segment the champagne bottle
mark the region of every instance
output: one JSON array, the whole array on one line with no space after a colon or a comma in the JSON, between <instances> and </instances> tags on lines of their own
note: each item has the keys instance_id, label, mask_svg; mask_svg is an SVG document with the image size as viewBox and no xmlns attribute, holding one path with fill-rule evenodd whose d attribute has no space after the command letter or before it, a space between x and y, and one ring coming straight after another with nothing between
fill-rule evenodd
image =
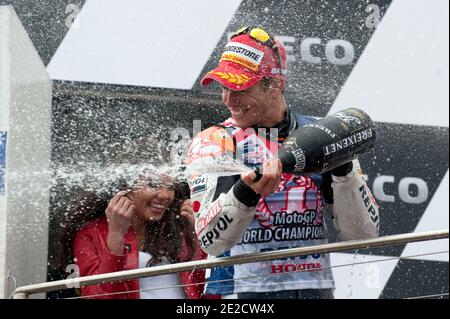
<instances>
[{"instance_id":1,"label":"champagne bottle","mask_svg":"<svg viewBox=\"0 0 450 319\"><path fill-rule=\"evenodd\" d=\"M315 173L322 173L342 165L355 159L360 155L366 153L373 147L376 137L373 123L369 116L361 110L354 108L348 108L339 112L332 114L294 130L286 139L280 147L278 157L282 163L284 173L292 173L297 175ZM254 170L259 174L260 168Z\"/></svg>"}]
</instances>

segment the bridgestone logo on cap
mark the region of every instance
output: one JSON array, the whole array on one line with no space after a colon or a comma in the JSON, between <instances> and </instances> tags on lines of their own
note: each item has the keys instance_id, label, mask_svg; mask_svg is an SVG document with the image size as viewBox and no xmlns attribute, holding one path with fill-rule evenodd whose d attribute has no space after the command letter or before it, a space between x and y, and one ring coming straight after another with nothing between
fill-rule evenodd
<instances>
[{"instance_id":1,"label":"bridgestone logo on cap","mask_svg":"<svg viewBox=\"0 0 450 319\"><path fill-rule=\"evenodd\" d=\"M236 42L229 42L225 47L225 49L221 57L221 61L229 61L237 63L256 72L262 60L264 53L254 48L244 44Z\"/></svg>"}]
</instances>

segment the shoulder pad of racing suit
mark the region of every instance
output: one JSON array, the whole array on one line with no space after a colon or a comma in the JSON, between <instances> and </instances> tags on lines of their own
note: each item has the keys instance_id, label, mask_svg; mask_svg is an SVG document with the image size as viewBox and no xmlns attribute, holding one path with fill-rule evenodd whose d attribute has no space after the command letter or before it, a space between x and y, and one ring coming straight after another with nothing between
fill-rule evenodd
<instances>
[{"instance_id":1,"label":"shoulder pad of racing suit","mask_svg":"<svg viewBox=\"0 0 450 319\"><path fill-rule=\"evenodd\" d=\"M195 230L202 249L210 255L219 256L232 247L240 240L254 216L259 196L249 187L242 182L239 175L231 176L225 172L211 172L210 168L214 161L234 152L234 142L232 137L225 128L217 127L211 127L201 132L194 138L188 151L187 170L196 173L189 176L189 183L191 191L191 199L194 205L195 217Z\"/></svg>"},{"instance_id":2,"label":"shoulder pad of racing suit","mask_svg":"<svg viewBox=\"0 0 450 319\"><path fill-rule=\"evenodd\" d=\"M297 121L298 126L301 127L313 122L317 121L317 119L313 117L300 114L296 113L293 112L294 115Z\"/></svg>"},{"instance_id":3,"label":"shoulder pad of racing suit","mask_svg":"<svg viewBox=\"0 0 450 319\"><path fill-rule=\"evenodd\" d=\"M205 158L210 157L214 158L222 156L226 153L230 153L233 154L235 150L235 146L233 138L228 133L225 128L217 126L213 126L202 131L195 136L191 144L188 149L187 158L187 163L188 165L193 161L200 158Z\"/></svg>"}]
</instances>

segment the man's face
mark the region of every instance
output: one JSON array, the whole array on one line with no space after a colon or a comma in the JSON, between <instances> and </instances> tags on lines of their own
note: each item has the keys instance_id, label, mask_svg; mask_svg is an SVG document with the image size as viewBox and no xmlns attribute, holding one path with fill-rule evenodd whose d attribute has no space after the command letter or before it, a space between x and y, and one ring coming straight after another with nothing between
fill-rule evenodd
<instances>
[{"instance_id":1,"label":"man's face","mask_svg":"<svg viewBox=\"0 0 450 319\"><path fill-rule=\"evenodd\" d=\"M258 124L264 126L264 124L270 117L270 108L272 100L272 96L269 94L269 90L263 86L262 81L259 82L259 83L243 91L234 91L222 86L222 98L223 102L230 112L233 119L238 127L247 128Z\"/></svg>"}]
</instances>

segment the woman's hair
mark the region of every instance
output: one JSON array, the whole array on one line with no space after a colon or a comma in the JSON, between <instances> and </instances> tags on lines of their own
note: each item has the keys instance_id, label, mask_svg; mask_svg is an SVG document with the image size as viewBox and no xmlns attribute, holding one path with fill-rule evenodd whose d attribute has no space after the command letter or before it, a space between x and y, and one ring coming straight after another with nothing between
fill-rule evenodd
<instances>
[{"instance_id":1,"label":"woman's hair","mask_svg":"<svg viewBox=\"0 0 450 319\"><path fill-rule=\"evenodd\" d=\"M63 226L61 242L63 246L59 265L63 273L68 264L73 263L73 240L76 234L87 222L104 216L109 202L118 191L125 190L131 191L137 189L143 178L147 181L152 180L152 184L158 183L159 175L155 170L158 166L170 164L170 154L168 146L155 137L145 137L133 141L125 145L121 151L115 156L115 162L124 165L142 165L139 172L134 171L134 177L130 179L121 176L106 186L96 191L85 192L76 199L70 208ZM143 251L148 252L152 257L147 265L150 266L160 262L162 258L166 258L172 263L179 262L182 245L184 240L189 248L187 258L193 257L194 249L194 228L188 219L180 215L180 209L183 201L189 198L189 189L187 183L175 178L173 185L175 193L174 200L159 221L146 221L145 230L145 237L143 245ZM145 168L145 163L151 164L153 168L149 170Z\"/></svg>"},{"instance_id":2,"label":"woman's hair","mask_svg":"<svg viewBox=\"0 0 450 319\"><path fill-rule=\"evenodd\" d=\"M164 214L160 221L147 221L143 249L143 251L149 253L152 257L147 265L150 266L160 262L163 257L167 258L169 262L174 263L180 262L180 255L183 242L185 239L189 249L188 254L188 259L191 258L194 252L194 228L190 221L180 214L182 203L185 199L189 198L189 189L186 184L182 183L175 184L175 199Z\"/></svg>"}]
</instances>

